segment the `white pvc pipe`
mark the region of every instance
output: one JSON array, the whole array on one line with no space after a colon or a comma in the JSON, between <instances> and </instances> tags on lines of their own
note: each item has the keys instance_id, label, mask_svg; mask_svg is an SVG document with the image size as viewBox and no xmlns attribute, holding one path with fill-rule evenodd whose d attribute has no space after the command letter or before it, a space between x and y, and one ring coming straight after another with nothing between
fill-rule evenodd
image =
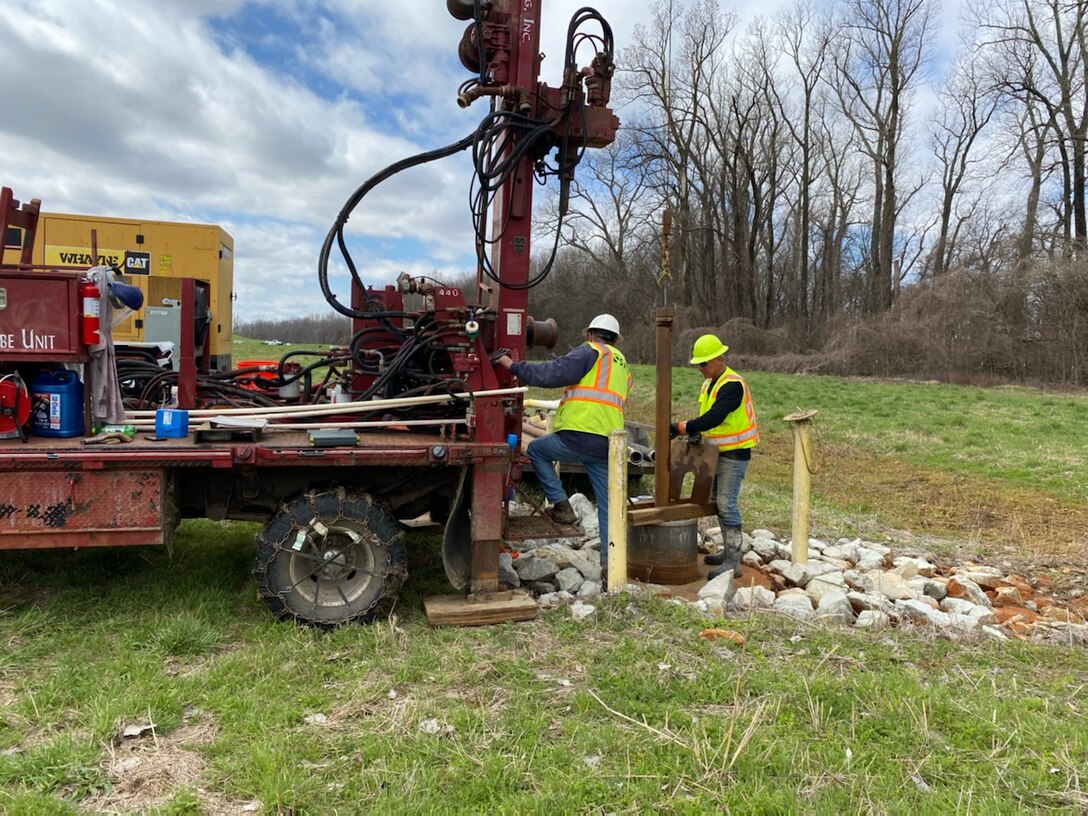
<instances>
[{"instance_id":1,"label":"white pvc pipe","mask_svg":"<svg viewBox=\"0 0 1088 816\"><path fill-rule=\"evenodd\" d=\"M309 430L319 428L385 428L391 426L439 426L453 424L467 424L467 417L427 420L362 421L358 422L291 423L270 423L258 429L263 431L294 430ZM131 420L127 423L141 429L148 428L154 428L156 422L152 419ZM247 430L247 428L221 426L212 428L212 430ZM190 431L197 430L192 425Z\"/></svg>"},{"instance_id":2,"label":"white pvc pipe","mask_svg":"<svg viewBox=\"0 0 1088 816\"><path fill-rule=\"evenodd\" d=\"M252 408L216 409L188 409L190 419L222 415L266 416L296 412L302 410L315 412L311 415L346 413L351 413L447 402L456 399L467 399L497 396L510 396L526 392L526 387L512 388L429 396L413 397L397 399L322 404L311 406L279 406ZM158 409L126 411L126 420L154 417Z\"/></svg>"}]
</instances>

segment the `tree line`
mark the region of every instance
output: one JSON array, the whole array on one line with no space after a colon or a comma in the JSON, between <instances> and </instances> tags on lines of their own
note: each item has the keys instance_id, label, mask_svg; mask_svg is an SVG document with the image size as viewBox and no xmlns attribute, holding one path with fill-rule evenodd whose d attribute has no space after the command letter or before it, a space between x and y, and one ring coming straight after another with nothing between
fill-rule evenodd
<instances>
[{"instance_id":1,"label":"tree line","mask_svg":"<svg viewBox=\"0 0 1088 816\"><path fill-rule=\"evenodd\" d=\"M621 319L636 359L652 360L653 307L677 306L683 336L718 328L735 350L769 364L840 373L1013 378L1084 385L1088 380L1088 301L1085 140L1088 125L1088 4L1069 0L1002 0L970 4L955 58L941 60L933 0L844 0L836 4L798 0L777 14L743 27L714 0L659 0L620 58L614 96L624 117L620 138L608 149L586 152L576 178L563 241L568 248L532 301L562 317L571 310L571 286L594 292Z\"/></svg>"}]
</instances>

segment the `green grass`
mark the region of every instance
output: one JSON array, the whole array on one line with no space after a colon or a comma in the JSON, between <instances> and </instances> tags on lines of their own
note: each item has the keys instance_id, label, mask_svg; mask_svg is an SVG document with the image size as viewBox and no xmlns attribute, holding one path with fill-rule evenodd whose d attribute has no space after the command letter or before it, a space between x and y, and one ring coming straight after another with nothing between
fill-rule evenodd
<instances>
[{"instance_id":1,"label":"green grass","mask_svg":"<svg viewBox=\"0 0 1088 816\"><path fill-rule=\"evenodd\" d=\"M1088 652L1081 647L983 641L959 643L907 631L876 633L815 627L781 618L704 620L688 608L653 599L606 598L590 620L576 624L562 608L534 622L469 629L430 629L422 615L422 598L447 592L436 537L413 534L409 541L409 577L390 621L322 633L273 622L256 595L252 575L255 525L189 521L182 524L172 559L163 550L0 552L0 813L99 812L177 813L236 812L252 801L265 813L594 813L1083 812L1088 806L1083 770L1088 764ZM959 519L1048 507L1047 528L1082 533L1088 453L1078 434L1088 416L1087 397L1019 389L986 390L925 383L891 383L744 372L752 386L763 437L742 497L748 525L789 531L791 431L781 417L798 409L818 408L815 427L820 470L813 482L813 533L819 536L904 529L984 535ZM637 365L631 419L653 421L653 369ZM672 396L677 418L693 414L699 375L677 368ZM744 649L729 649L697 637L705 626L733 627L749 639ZM132 741L118 737L124 725L154 723L154 731ZM260 344L235 359L275 358ZM136 770L118 774L115 763L139 760Z\"/></svg>"},{"instance_id":2,"label":"green grass","mask_svg":"<svg viewBox=\"0 0 1088 816\"><path fill-rule=\"evenodd\" d=\"M137 812L192 813L258 801L263 812L323 813L792 812L1028 812L1088 807L1080 774L1088 760L1088 652L1079 648L982 642L962 644L899 632L869 633L822 629L779 618L707 621L662 600L607 598L590 621L575 624L564 610L549 611L540 621L469 629L430 629L422 616L420 597L445 590L434 538L412 538L412 578L391 621L324 634L270 621L250 582L252 524L183 523L174 565L159 551L6 554L0 572L9 602L0 619L0 641L7 645L0 669L0 812L47 813L126 807ZM190 759L192 777L147 777L134 801L123 775L110 775L110 755ZM727 649L697 637L709 623L737 629L749 638L744 649ZM115 736L122 724L155 723L136 751Z\"/></svg>"},{"instance_id":3,"label":"green grass","mask_svg":"<svg viewBox=\"0 0 1088 816\"><path fill-rule=\"evenodd\" d=\"M1053 393L1022 387L987 389L938 383L909 383L742 371L751 388L763 438L792 434L783 418L799 409L815 409L819 412L814 419L816 439L827 446L891 457L947 471L992 478L1014 486L1044 489L1066 498L1084 500L1088 497L1088 445L1083 436L1088 423L1088 393ZM701 376L693 369L674 369L672 403L677 418L694 416ZM654 370L651 366L634 366L636 385L633 418L652 423Z\"/></svg>"}]
</instances>

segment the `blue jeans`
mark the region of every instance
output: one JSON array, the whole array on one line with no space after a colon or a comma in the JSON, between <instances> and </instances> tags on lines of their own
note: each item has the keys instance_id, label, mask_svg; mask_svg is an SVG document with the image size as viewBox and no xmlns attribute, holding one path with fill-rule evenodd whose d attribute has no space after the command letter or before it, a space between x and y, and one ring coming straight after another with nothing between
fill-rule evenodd
<instances>
[{"instance_id":1,"label":"blue jeans","mask_svg":"<svg viewBox=\"0 0 1088 816\"><path fill-rule=\"evenodd\" d=\"M742 526L741 516L738 501L743 480L745 476L749 461L734 459L719 455L716 470L716 501L719 520L723 528L728 526L735 527Z\"/></svg>"},{"instance_id":2,"label":"blue jeans","mask_svg":"<svg viewBox=\"0 0 1088 816\"><path fill-rule=\"evenodd\" d=\"M565 445L555 433L532 440L525 450L547 499L554 504L568 499L553 462L579 463L583 465L589 478L597 505L601 544L601 567L607 567L608 531L608 460L579 453Z\"/></svg>"}]
</instances>

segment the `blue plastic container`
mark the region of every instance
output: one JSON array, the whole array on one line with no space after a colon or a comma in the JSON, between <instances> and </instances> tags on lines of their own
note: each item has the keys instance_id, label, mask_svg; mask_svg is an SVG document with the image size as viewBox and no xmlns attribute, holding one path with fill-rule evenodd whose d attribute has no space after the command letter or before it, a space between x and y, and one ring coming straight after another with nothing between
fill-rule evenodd
<instances>
[{"instance_id":1,"label":"blue plastic container","mask_svg":"<svg viewBox=\"0 0 1088 816\"><path fill-rule=\"evenodd\" d=\"M53 437L71 437L80 436L84 434L83 413L83 385L75 371L67 370L42 371L31 384L32 420L31 433L38 436Z\"/></svg>"},{"instance_id":2,"label":"blue plastic container","mask_svg":"<svg viewBox=\"0 0 1088 816\"><path fill-rule=\"evenodd\" d=\"M188 435L188 411L175 409L160 409L156 411L155 426L156 436L160 438L182 438Z\"/></svg>"}]
</instances>

